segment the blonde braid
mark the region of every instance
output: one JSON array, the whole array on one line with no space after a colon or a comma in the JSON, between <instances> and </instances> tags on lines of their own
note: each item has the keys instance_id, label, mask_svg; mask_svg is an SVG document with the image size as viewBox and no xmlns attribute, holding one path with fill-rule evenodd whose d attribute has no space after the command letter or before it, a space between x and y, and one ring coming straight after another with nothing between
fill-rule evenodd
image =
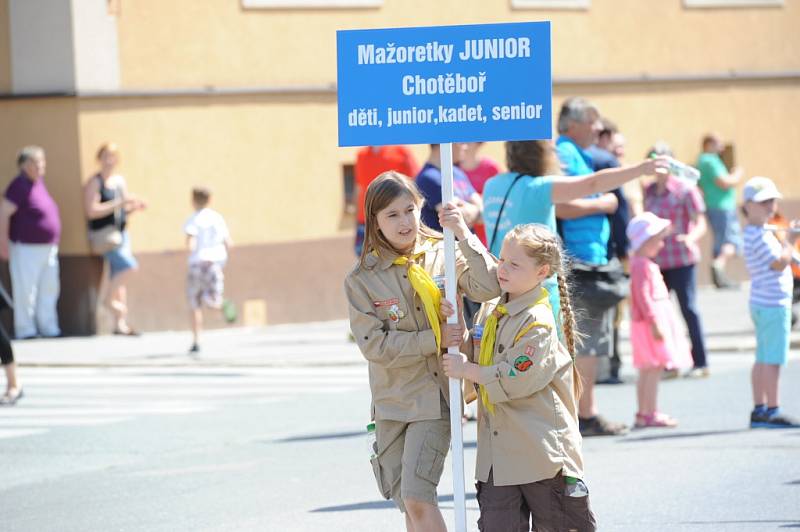
<instances>
[{"instance_id":1,"label":"blonde braid","mask_svg":"<svg viewBox=\"0 0 800 532\"><path fill-rule=\"evenodd\" d=\"M576 350L576 333L577 325L571 304L571 300L566 280L563 272L557 272L557 278L561 307L562 323L567 350L574 361Z\"/></svg>"},{"instance_id":2,"label":"blonde braid","mask_svg":"<svg viewBox=\"0 0 800 532\"><path fill-rule=\"evenodd\" d=\"M579 399L582 392L582 384L575 360L576 354L576 346L581 340L581 335L578 329L570 298L569 289L560 240L558 236L552 232L545 226L538 224L526 224L517 226L507 233L505 241L514 240L525 247L527 254L541 264L545 264L549 266L551 274L555 274L557 278L560 299L562 327L567 350L572 358L575 399Z\"/></svg>"},{"instance_id":3,"label":"blonde braid","mask_svg":"<svg viewBox=\"0 0 800 532\"><path fill-rule=\"evenodd\" d=\"M576 401L580 399L583 389L581 378L576 363L576 341L580 342L580 335L577 329L577 325L571 303L571 299L567 282L565 276L564 268L562 266L557 274L564 335L568 351L573 360L573 366L574 394Z\"/></svg>"}]
</instances>

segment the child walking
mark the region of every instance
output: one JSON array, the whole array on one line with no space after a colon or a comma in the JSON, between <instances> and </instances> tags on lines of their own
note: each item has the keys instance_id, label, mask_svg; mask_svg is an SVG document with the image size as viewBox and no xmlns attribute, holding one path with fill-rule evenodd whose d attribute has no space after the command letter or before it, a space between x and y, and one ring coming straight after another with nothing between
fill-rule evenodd
<instances>
[{"instance_id":1,"label":"child walking","mask_svg":"<svg viewBox=\"0 0 800 532\"><path fill-rule=\"evenodd\" d=\"M743 209L748 223L744 231L744 256L751 279L750 310L756 333L756 359L751 374L754 405L750 418L750 428L800 428L798 421L782 413L779 408L779 378L781 366L786 365L790 342L792 292L793 280L790 266L793 260L793 249L800 233L793 226L782 244L766 222L777 213L777 202L782 196L773 182L765 177L753 177L745 183L743 191L744 204Z\"/></svg>"},{"instance_id":2,"label":"child walking","mask_svg":"<svg viewBox=\"0 0 800 532\"><path fill-rule=\"evenodd\" d=\"M634 366L639 372L637 387L638 411L635 416L634 428L655 427L677 427L677 421L668 415L658 411L657 404L658 385L664 370L674 370L690 366L692 361L690 348L679 326L677 315L670 299L668 290L659 267L653 260L664 247L664 240L670 234L671 222L650 212L645 212L633 218L629 223L627 229L631 253L630 265L631 283L631 338Z\"/></svg>"},{"instance_id":3,"label":"child walking","mask_svg":"<svg viewBox=\"0 0 800 532\"><path fill-rule=\"evenodd\" d=\"M444 532L446 528L437 504L436 489L441 476L450 441L448 381L441 367L441 352L449 346L459 346L462 340L463 326L441 323L455 311L443 298L435 280L444 273L444 250L441 236L419 221L423 199L412 180L391 170L380 175L368 187L365 200L365 239L359 262L345 279L345 291L348 298L351 330L363 355L368 361L373 417L376 427L377 455L371 462L381 496L392 499L404 514L407 531ZM485 301L498 296L500 292L495 272L496 261L475 236L470 233L458 208L452 203L441 207L438 219L443 227L452 229L458 241L456 264L458 289L474 300Z\"/></svg>"},{"instance_id":4,"label":"child walking","mask_svg":"<svg viewBox=\"0 0 800 532\"><path fill-rule=\"evenodd\" d=\"M231 322L236 320L236 312L231 302L223 300L224 284L223 269L227 261L229 249L232 245L227 225L223 217L217 212L208 207L211 197L211 191L204 187L195 187L192 191L192 204L195 211L186 222L183 229L186 236L186 244L190 252L187 279L187 295L190 307L190 316L193 338L189 353L194 354L200 352L199 337L203 321L202 309L204 305L210 308L221 310L227 322Z\"/></svg>"},{"instance_id":5,"label":"child walking","mask_svg":"<svg viewBox=\"0 0 800 532\"><path fill-rule=\"evenodd\" d=\"M576 329L565 277L559 239L543 225L529 224L515 227L504 237L496 276L503 293L498 302L483 304L469 340L461 348L466 354L446 355L443 365L448 376L467 379L478 385L481 409L478 424L477 497L481 513L478 525L482 532L529 530L529 517L534 530L594 532L596 525L583 478L583 465L577 409L581 386L574 360ZM541 283L557 273L565 347L560 343L548 293Z\"/></svg>"}]
</instances>

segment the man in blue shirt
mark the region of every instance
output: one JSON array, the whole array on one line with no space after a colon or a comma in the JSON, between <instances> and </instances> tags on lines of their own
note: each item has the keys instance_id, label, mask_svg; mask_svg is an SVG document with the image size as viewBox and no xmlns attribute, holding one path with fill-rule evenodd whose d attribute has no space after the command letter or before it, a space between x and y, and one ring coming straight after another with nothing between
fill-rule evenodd
<instances>
[{"instance_id":1,"label":"man in blue shirt","mask_svg":"<svg viewBox=\"0 0 800 532\"><path fill-rule=\"evenodd\" d=\"M609 217L610 229L610 237L608 245L608 257L610 261L614 256L622 261L626 261L629 244L626 230L630 217L629 205L621 187L611 191L617 199L618 206L615 212ZM592 160L594 171L620 167L620 162L612 151L614 147L614 139L618 132L617 126L604 116L601 120L602 128L599 132L597 142L586 150ZM619 352L619 329L623 308L623 301L615 309L613 333L612 353L607 376L604 368L600 370L599 382L606 384L620 384L619 372L621 365L621 360Z\"/></svg>"},{"instance_id":2,"label":"man in blue shirt","mask_svg":"<svg viewBox=\"0 0 800 532\"><path fill-rule=\"evenodd\" d=\"M599 415L594 393L594 387L600 357L610 357L612 350L614 306L600 306L599 302L587 296L594 284L598 282L592 271L575 277L575 294L572 301L579 317L578 328L585 336L582 345L578 348L576 363L584 381L585 389L579 403L579 422L581 433L585 436L618 435L627 431L625 425L607 421ZM608 249L610 234L610 224L608 219L618 208L617 198L611 193L593 195L557 205L556 214L561 222L561 229L565 248L575 262L582 263L581 271L609 264ZM569 176L580 176L593 173L593 160L586 150L597 141L598 133L602 129L597 108L582 98L570 98L563 103L558 120L558 131L560 135L556 143L557 152L565 174Z\"/></svg>"},{"instance_id":3,"label":"man in blue shirt","mask_svg":"<svg viewBox=\"0 0 800 532\"><path fill-rule=\"evenodd\" d=\"M426 201L421 210L421 219L428 227L441 232L442 228L438 220L438 213L442 206L442 198L441 189L442 179L440 155L440 144L431 144L429 156L425 164L416 177L416 184ZM453 175L453 185L454 201L458 204L467 224L471 228L480 219L483 205L481 197L475 190L466 174L459 168L455 166L456 160L454 160Z\"/></svg>"}]
</instances>

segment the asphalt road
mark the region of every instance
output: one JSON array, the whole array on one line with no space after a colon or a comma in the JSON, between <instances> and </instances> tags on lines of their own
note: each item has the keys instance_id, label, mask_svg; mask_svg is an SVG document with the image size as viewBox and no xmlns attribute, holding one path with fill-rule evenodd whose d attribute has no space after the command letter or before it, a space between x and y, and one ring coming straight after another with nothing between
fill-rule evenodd
<instances>
[{"instance_id":1,"label":"asphalt road","mask_svg":"<svg viewBox=\"0 0 800 532\"><path fill-rule=\"evenodd\" d=\"M379 499L367 460L363 428L368 416L369 397L363 363L321 368L42 367L25 369L27 397L14 409L0 409L0 529L4 531L332 531L374 532L402 530L403 519L390 502ZM586 439L584 448L591 499L601 531L758 531L800 528L800 431L748 430L750 354L714 354L712 377L706 380L676 380L663 383L661 408L681 421L678 429L647 429L620 438ZM599 388L600 409L611 419L632 421L635 391L632 384ZM475 426L468 423L464 431L469 527L476 530L477 507L471 482L475 453ZM783 405L800 416L800 363L796 353L783 375ZM448 523L452 523L452 488L449 459L440 489L440 503Z\"/></svg>"}]
</instances>

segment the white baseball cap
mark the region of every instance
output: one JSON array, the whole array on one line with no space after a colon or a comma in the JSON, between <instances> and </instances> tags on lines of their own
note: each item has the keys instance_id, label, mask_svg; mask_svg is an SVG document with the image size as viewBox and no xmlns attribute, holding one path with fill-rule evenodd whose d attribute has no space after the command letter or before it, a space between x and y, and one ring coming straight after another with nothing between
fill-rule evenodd
<instances>
[{"instance_id":1,"label":"white baseball cap","mask_svg":"<svg viewBox=\"0 0 800 532\"><path fill-rule=\"evenodd\" d=\"M743 198L745 202L751 201L757 203L773 199L779 199L783 197L772 180L766 177L759 176L750 178L745 184L743 191Z\"/></svg>"},{"instance_id":2,"label":"white baseball cap","mask_svg":"<svg viewBox=\"0 0 800 532\"><path fill-rule=\"evenodd\" d=\"M636 251L648 240L671 226L671 221L657 216L651 212L644 212L631 219L627 227L626 232L630 243L631 251Z\"/></svg>"}]
</instances>

